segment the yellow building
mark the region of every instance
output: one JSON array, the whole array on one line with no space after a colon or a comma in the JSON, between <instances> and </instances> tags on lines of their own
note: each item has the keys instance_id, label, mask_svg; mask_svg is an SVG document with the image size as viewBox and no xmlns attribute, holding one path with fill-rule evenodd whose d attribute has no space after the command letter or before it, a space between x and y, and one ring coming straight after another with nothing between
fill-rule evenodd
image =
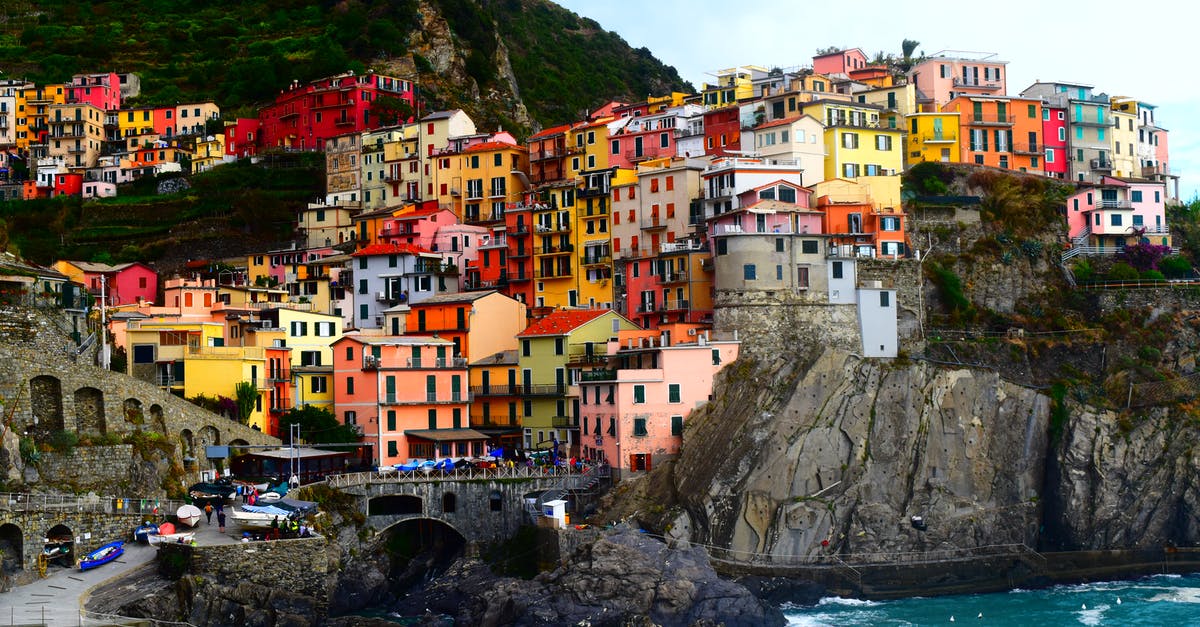
<instances>
[{"instance_id":1,"label":"yellow building","mask_svg":"<svg viewBox=\"0 0 1200 627\"><path fill-rule=\"evenodd\" d=\"M523 402L519 380L518 350L504 350L469 363L469 383L471 392L470 427L487 435L502 446L520 446L522 441L521 432L521 410Z\"/></svg>"},{"instance_id":2,"label":"yellow building","mask_svg":"<svg viewBox=\"0 0 1200 627\"><path fill-rule=\"evenodd\" d=\"M118 132L125 141L128 149L133 150L140 146L157 140L160 136L155 127L155 108L140 108L138 109L129 109L118 112L117 117Z\"/></svg>"},{"instance_id":3,"label":"yellow building","mask_svg":"<svg viewBox=\"0 0 1200 627\"><path fill-rule=\"evenodd\" d=\"M262 319L283 331L283 339L290 351L290 362L294 394L291 399L292 407L315 406L333 412L333 354L331 345L343 336L342 317L327 314L290 308L279 308L263 312Z\"/></svg>"},{"instance_id":4,"label":"yellow building","mask_svg":"<svg viewBox=\"0 0 1200 627\"><path fill-rule=\"evenodd\" d=\"M1115 108L1112 110L1113 126L1112 134L1113 146L1111 165L1113 176L1141 178L1141 166L1137 154L1138 132L1138 121L1135 107L1125 110Z\"/></svg>"},{"instance_id":5,"label":"yellow building","mask_svg":"<svg viewBox=\"0 0 1200 627\"><path fill-rule=\"evenodd\" d=\"M898 175L903 169L903 130L882 127L880 123L882 107L861 103L851 103L819 101L805 105L803 112L821 121L825 126L824 143L826 154L825 165L822 180L837 178L853 179L862 176L887 176ZM811 176L806 176L806 181L811 180Z\"/></svg>"},{"instance_id":6,"label":"yellow building","mask_svg":"<svg viewBox=\"0 0 1200 627\"><path fill-rule=\"evenodd\" d=\"M704 83L702 89L703 104L707 108L719 108L735 104L754 97L754 89L753 80L758 77L764 77L768 75L768 69L756 66L744 66L719 70L714 73L717 78L717 83Z\"/></svg>"},{"instance_id":7,"label":"yellow building","mask_svg":"<svg viewBox=\"0 0 1200 627\"><path fill-rule=\"evenodd\" d=\"M960 117L958 112L940 112L938 113L913 113L907 116L908 134L906 140L905 163L906 167L923 162L958 162L961 154L958 149L959 123Z\"/></svg>"},{"instance_id":8,"label":"yellow building","mask_svg":"<svg viewBox=\"0 0 1200 627\"><path fill-rule=\"evenodd\" d=\"M80 168L95 166L104 141L105 112L91 104L77 103L49 105L47 118L50 131L46 140L48 153L53 158L59 158L67 167Z\"/></svg>"},{"instance_id":9,"label":"yellow building","mask_svg":"<svg viewBox=\"0 0 1200 627\"><path fill-rule=\"evenodd\" d=\"M557 442L561 444L559 453L567 454L567 450L578 446L578 382L590 371L604 365L608 339L621 330L638 329L637 325L614 311L594 309L588 310L569 309L555 311L533 322L519 336L518 361L522 399L523 447L534 450L547 450Z\"/></svg>"},{"instance_id":10,"label":"yellow building","mask_svg":"<svg viewBox=\"0 0 1200 627\"><path fill-rule=\"evenodd\" d=\"M498 141L486 141L465 148L461 155L451 160L456 163L458 172L454 177L455 214L461 222L487 222L501 220L508 205L522 200L527 189L525 177L519 173L528 172L528 150L525 146Z\"/></svg>"},{"instance_id":11,"label":"yellow building","mask_svg":"<svg viewBox=\"0 0 1200 627\"><path fill-rule=\"evenodd\" d=\"M25 149L32 143L39 143L40 136L49 132L49 112L53 105L66 103L65 84L51 84L40 87L32 86L19 90L16 99L16 117L15 121L16 139L16 148Z\"/></svg>"},{"instance_id":12,"label":"yellow building","mask_svg":"<svg viewBox=\"0 0 1200 627\"><path fill-rule=\"evenodd\" d=\"M902 85L890 86L873 89L855 94L854 99L860 103L876 105L882 107L880 122L881 126L894 129L904 129L906 117L918 111L915 86L910 83Z\"/></svg>"},{"instance_id":13,"label":"yellow building","mask_svg":"<svg viewBox=\"0 0 1200 627\"><path fill-rule=\"evenodd\" d=\"M193 173L205 172L225 162L225 143L224 134L217 134L197 139L191 165Z\"/></svg>"}]
</instances>

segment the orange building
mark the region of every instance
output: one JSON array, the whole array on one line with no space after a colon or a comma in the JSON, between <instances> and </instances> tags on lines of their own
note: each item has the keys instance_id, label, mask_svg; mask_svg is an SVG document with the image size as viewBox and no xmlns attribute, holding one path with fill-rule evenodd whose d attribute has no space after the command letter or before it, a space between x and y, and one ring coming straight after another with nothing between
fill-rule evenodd
<instances>
[{"instance_id":1,"label":"orange building","mask_svg":"<svg viewBox=\"0 0 1200 627\"><path fill-rule=\"evenodd\" d=\"M469 428L469 406L467 360L453 356L454 343L442 338L399 336L368 336L348 334L332 344L334 355L334 402L346 424L355 425L363 435L363 442L374 447L374 461L381 467L398 464L414 458L434 458L483 455L487 436Z\"/></svg>"},{"instance_id":2,"label":"orange building","mask_svg":"<svg viewBox=\"0 0 1200 627\"><path fill-rule=\"evenodd\" d=\"M1044 148L1042 137L1042 104L1040 99L999 96L964 96L957 96L945 105L943 112L956 112L959 116L959 148L962 162L1027 172L1039 172L1043 170L1042 152Z\"/></svg>"},{"instance_id":3,"label":"orange building","mask_svg":"<svg viewBox=\"0 0 1200 627\"><path fill-rule=\"evenodd\" d=\"M430 335L449 340L455 345L454 356L472 360L479 357L517 348L516 335L526 327L526 305L493 290L435 295L411 306L406 323L406 335Z\"/></svg>"}]
</instances>

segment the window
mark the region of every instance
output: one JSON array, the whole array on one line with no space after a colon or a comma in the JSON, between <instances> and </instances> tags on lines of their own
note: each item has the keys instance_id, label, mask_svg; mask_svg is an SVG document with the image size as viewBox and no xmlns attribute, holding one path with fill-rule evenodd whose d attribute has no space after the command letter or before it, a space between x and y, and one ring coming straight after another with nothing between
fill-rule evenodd
<instances>
[{"instance_id":1,"label":"window","mask_svg":"<svg viewBox=\"0 0 1200 627\"><path fill-rule=\"evenodd\" d=\"M778 236L775 240L775 248L776 252L784 252L784 239Z\"/></svg>"},{"instance_id":2,"label":"window","mask_svg":"<svg viewBox=\"0 0 1200 627\"><path fill-rule=\"evenodd\" d=\"M1131 202L1142 202L1143 198L1142 190L1133 190L1129 193L1131 193Z\"/></svg>"},{"instance_id":3,"label":"window","mask_svg":"<svg viewBox=\"0 0 1200 627\"><path fill-rule=\"evenodd\" d=\"M671 423L671 435L677 437L682 436L683 424L683 415L674 415L670 417Z\"/></svg>"},{"instance_id":4,"label":"window","mask_svg":"<svg viewBox=\"0 0 1200 627\"><path fill-rule=\"evenodd\" d=\"M880 307L885 308L890 307L890 292L882 291L879 293L880 297Z\"/></svg>"},{"instance_id":5,"label":"window","mask_svg":"<svg viewBox=\"0 0 1200 627\"><path fill-rule=\"evenodd\" d=\"M722 363L720 351L719 349L712 349L711 355L712 357L712 365L719 365Z\"/></svg>"},{"instance_id":6,"label":"window","mask_svg":"<svg viewBox=\"0 0 1200 627\"><path fill-rule=\"evenodd\" d=\"M668 403L681 403L681 385L676 383L668 384Z\"/></svg>"},{"instance_id":7,"label":"window","mask_svg":"<svg viewBox=\"0 0 1200 627\"><path fill-rule=\"evenodd\" d=\"M315 376L310 379L310 391L313 393L327 393L327 378L324 376Z\"/></svg>"},{"instance_id":8,"label":"window","mask_svg":"<svg viewBox=\"0 0 1200 627\"><path fill-rule=\"evenodd\" d=\"M351 376L346 377L346 392L349 396L354 394L354 383L355 379Z\"/></svg>"},{"instance_id":9,"label":"window","mask_svg":"<svg viewBox=\"0 0 1200 627\"><path fill-rule=\"evenodd\" d=\"M386 414L386 429L393 432L396 428L396 414L395 410L388 410Z\"/></svg>"},{"instance_id":10,"label":"window","mask_svg":"<svg viewBox=\"0 0 1200 627\"><path fill-rule=\"evenodd\" d=\"M843 262L839 261L834 261L831 265L832 278L837 279L843 279Z\"/></svg>"},{"instance_id":11,"label":"window","mask_svg":"<svg viewBox=\"0 0 1200 627\"><path fill-rule=\"evenodd\" d=\"M883 217L880 219L881 223L881 229L884 231L900 231L900 217Z\"/></svg>"},{"instance_id":12,"label":"window","mask_svg":"<svg viewBox=\"0 0 1200 627\"><path fill-rule=\"evenodd\" d=\"M743 266L744 280L756 280L756 268L755 264L746 264Z\"/></svg>"},{"instance_id":13,"label":"window","mask_svg":"<svg viewBox=\"0 0 1200 627\"><path fill-rule=\"evenodd\" d=\"M645 385L639 384L635 384L633 387L634 404L643 404L646 402L645 397Z\"/></svg>"},{"instance_id":14,"label":"window","mask_svg":"<svg viewBox=\"0 0 1200 627\"><path fill-rule=\"evenodd\" d=\"M847 132L842 134L842 147L850 149L854 149L858 148L858 134Z\"/></svg>"},{"instance_id":15,"label":"window","mask_svg":"<svg viewBox=\"0 0 1200 627\"><path fill-rule=\"evenodd\" d=\"M1110 222L1111 226L1122 226L1122 218L1121 214L1113 213L1110 217Z\"/></svg>"},{"instance_id":16,"label":"window","mask_svg":"<svg viewBox=\"0 0 1200 627\"><path fill-rule=\"evenodd\" d=\"M646 418L634 418L633 436L648 436L646 421Z\"/></svg>"},{"instance_id":17,"label":"window","mask_svg":"<svg viewBox=\"0 0 1200 627\"><path fill-rule=\"evenodd\" d=\"M565 338L561 337L557 337L555 340L555 355L565 355Z\"/></svg>"},{"instance_id":18,"label":"window","mask_svg":"<svg viewBox=\"0 0 1200 627\"><path fill-rule=\"evenodd\" d=\"M892 138L887 135L880 135L876 137L876 149L880 151L890 151L892 148Z\"/></svg>"},{"instance_id":19,"label":"window","mask_svg":"<svg viewBox=\"0 0 1200 627\"><path fill-rule=\"evenodd\" d=\"M529 357L531 354L531 344L530 340L522 340L522 356Z\"/></svg>"}]
</instances>

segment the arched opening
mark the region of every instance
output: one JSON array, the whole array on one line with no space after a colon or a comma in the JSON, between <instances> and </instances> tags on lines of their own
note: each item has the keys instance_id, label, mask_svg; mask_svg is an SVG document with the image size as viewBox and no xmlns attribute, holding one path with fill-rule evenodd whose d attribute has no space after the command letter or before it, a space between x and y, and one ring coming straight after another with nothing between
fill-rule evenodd
<instances>
[{"instance_id":1,"label":"arched opening","mask_svg":"<svg viewBox=\"0 0 1200 627\"><path fill-rule=\"evenodd\" d=\"M145 417L143 407L140 400L132 398L128 398L123 403L123 411L125 422L139 426L145 424Z\"/></svg>"},{"instance_id":2,"label":"arched opening","mask_svg":"<svg viewBox=\"0 0 1200 627\"><path fill-rule=\"evenodd\" d=\"M489 509L493 512L499 512L503 511L503 495L498 491L493 490L489 496Z\"/></svg>"},{"instance_id":3,"label":"arched opening","mask_svg":"<svg viewBox=\"0 0 1200 627\"><path fill-rule=\"evenodd\" d=\"M436 520L423 518L403 521L385 530L381 535L381 550L388 556L390 564L388 578L403 599L406 592L443 573L463 552L466 542L462 534L446 523Z\"/></svg>"},{"instance_id":4,"label":"arched opening","mask_svg":"<svg viewBox=\"0 0 1200 627\"><path fill-rule=\"evenodd\" d=\"M23 554L23 533L17 525L10 523L0 524L0 554L2 554L2 569L5 574L22 570L24 566Z\"/></svg>"},{"instance_id":5,"label":"arched opening","mask_svg":"<svg viewBox=\"0 0 1200 627\"><path fill-rule=\"evenodd\" d=\"M44 537L45 544L43 551L49 565L59 565L70 569L75 563L74 539L72 530L64 524L57 524L50 528Z\"/></svg>"},{"instance_id":6,"label":"arched opening","mask_svg":"<svg viewBox=\"0 0 1200 627\"><path fill-rule=\"evenodd\" d=\"M457 498L455 493L448 492L443 494L442 501L442 507L443 513L456 513Z\"/></svg>"},{"instance_id":7,"label":"arched opening","mask_svg":"<svg viewBox=\"0 0 1200 627\"><path fill-rule=\"evenodd\" d=\"M155 431L165 434L167 433L163 408L158 404L151 404L150 409L151 423Z\"/></svg>"},{"instance_id":8,"label":"arched opening","mask_svg":"<svg viewBox=\"0 0 1200 627\"><path fill-rule=\"evenodd\" d=\"M195 438L193 432L189 429L183 429L180 433L180 438L181 450L184 457L190 457L194 458L196 456L195 443Z\"/></svg>"},{"instance_id":9,"label":"arched opening","mask_svg":"<svg viewBox=\"0 0 1200 627\"><path fill-rule=\"evenodd\" d=\"M76 431L81 434L105 434L106 428L103 399L103 392L97 388L89 387L84 387L76 390L74 394L75 417Z\"/></svg>"},{"instance_id":10,"label":"arched opening","mask_svg":"<svg viewBox=\"0 0 1200 627\"><path fill-rule=\"evenodd\" d=\"M228 445L231 447L230 453L232 458L250 451L245 448L250 444L243 439L237 438L229 441Z\"/></svg>"},{"instance_id":11,"label":"arched opening","mask_svg":"<svg viewBox=\"0 0 1200 627\"><path fill-rule=\"evenodd\" d=\"M218 429L210 425L206 425L198 431L199 440L196 444L196 450L198 462L198 466L201 470L208 468L214 468L218 470L223 470L223 464L221 459L208 460L206 447L220 445L221 443L221 435Z\"/></svg>"},{"instance_id":12,"label":"arched opening","mask_svg":"<svg viewBox=\"0 0 1200 627\"><path fill-rule=\"evenodd\" d=\"M57 378L43 375L30 379L30 405L35 431L45 438L51 434L65 430L64 422L61 383Z\"/></svg>"},{"instance_id":13,"label":"arched opening","mask_svg":"<svg viewBox=\"0 0 1200 627\"><path fill-rule=\"evenodd\" d=\"M423 513L423 502L421 498L413 495L387 495L373 498L368 501L368 516L383 515L398 515L419 514Z\"/></svg>"}]
</instances>

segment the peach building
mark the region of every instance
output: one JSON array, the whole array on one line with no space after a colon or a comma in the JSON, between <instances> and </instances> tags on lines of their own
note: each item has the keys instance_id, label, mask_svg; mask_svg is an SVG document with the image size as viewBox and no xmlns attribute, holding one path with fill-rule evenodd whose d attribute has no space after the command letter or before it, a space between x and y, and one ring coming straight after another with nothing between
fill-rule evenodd
<instances>
[{"instance_id":1,"label":"peach building","mask_svg":"<svg viewBox=\"0 0 1200 627\"><path fill-rule=\"evenodd\" d=\"M694 335L684 334L678 339L667 332L642 330L620 331L616 340L608 342L607 353L610 368L583 373L580 385L580 436L583 456L589 459L608 461L617 479L652 470L653 465L678 456L686 421L691 412L709 401L715 374L738 357L740 341L709 341L707 332L693 331Z\"/></svg>"}]
</instances>

